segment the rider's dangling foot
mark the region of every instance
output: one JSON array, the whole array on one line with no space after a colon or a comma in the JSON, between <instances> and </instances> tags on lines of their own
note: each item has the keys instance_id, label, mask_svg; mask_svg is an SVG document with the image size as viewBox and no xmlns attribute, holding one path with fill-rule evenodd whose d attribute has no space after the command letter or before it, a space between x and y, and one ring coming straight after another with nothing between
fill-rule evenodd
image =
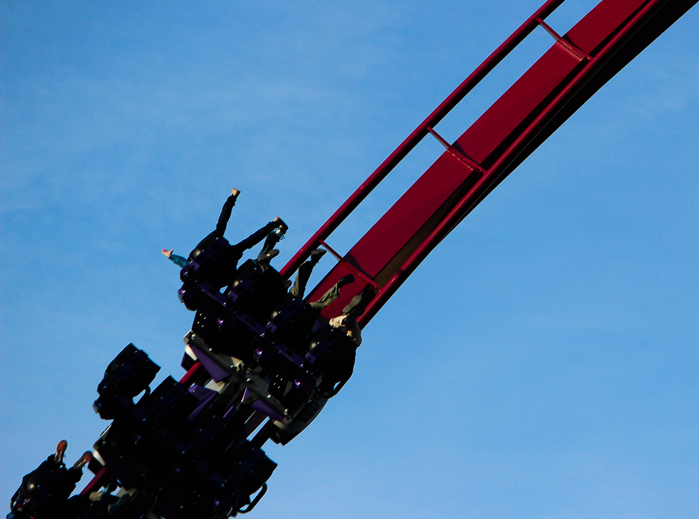
<instances>
[{"instance_id":1,"label":"rider's dangling foot","mask_svg":"<svg viewBox=\"0 0 699 519\"><path fill-rule=\"evenodd\" d=\"M327 251L319 248L312 251L311 250L310 256L310 260L313 265L317 264L318 262Z\"/></svg>"},{"instance_id":2,"label":"rider's dangling foot","mask_svg":"<svg viewBox=\"0 0 699 519\"><path fill-rule=\"evenodd\" d=\"M93 456L91 451L86 451L76 462L73 466L73 469L81 469L91 461Z\"/></svg>"},{"instance_id":3,"label":"rider's dangling foot","mask_svg":"<svg viewBox=\"0 0 699 519\"><path fill-rule=\"evenodd\" d=\"M56 448L56 453L54 457L54 462L59 465L63 462L63 458L65 454L68 445L66 440L61 440L58 444Z\"/></svg>"},{"instance_id":4,"label":"rider's dangling foot","mask_svg":"<svg viewBox=\"0 0 699 519\"><path fill-rule=\"evenodd\" d=\"M349 274L339 279L337 283L338 288L351 283L355 281L355 276L354 278L353 274Z\"/></svg>"}]
</instances>

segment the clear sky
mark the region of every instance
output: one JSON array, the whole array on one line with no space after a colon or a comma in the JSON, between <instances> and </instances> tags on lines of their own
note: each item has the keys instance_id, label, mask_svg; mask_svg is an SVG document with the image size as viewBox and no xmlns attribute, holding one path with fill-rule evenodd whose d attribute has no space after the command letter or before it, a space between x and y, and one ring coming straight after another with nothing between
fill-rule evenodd
<instances>
[{"instance_id":1,"label":"clear sky","mask_svg":"<svg viewBox=\"0 0 699 519\"><path fill-rule=\"evenodd\" d=\"M177 301L178 269L159 253L163 246L185 254L212 227L231 186L242 191L226 235L235 241L280 214L291 227L275 265L280 268L345 199L444 98L543 2L539 0L442 1L344 0L286 2L162 1L143 2L16 1L0 3L0 266L0 508L5 507L21 479L66 438L70 463L92 445L106 425L90 409L105 366L130 341L163 367L158 378L181 375L182 340L194 316ZM433 252L366 329L353 379L302 435L285 447L269 445L266 451L279 465L253 517L330 518L696 518L699 514L698 239L699 10L693 9L610 82L507 179ZM453 141L553 41L541 29L437 130ZM421 170L405 167L330 242L344 253ZM562 34L597 2L570 0L548 22ZM317 275L333 263L326 255Z\"/></svg>"}]
</instances>

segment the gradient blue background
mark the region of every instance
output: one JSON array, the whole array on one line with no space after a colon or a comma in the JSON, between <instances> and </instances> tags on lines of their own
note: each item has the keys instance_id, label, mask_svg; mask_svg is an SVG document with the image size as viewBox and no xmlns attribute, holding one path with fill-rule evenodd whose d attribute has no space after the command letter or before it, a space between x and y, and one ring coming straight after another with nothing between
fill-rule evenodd
<instances>
[{"instance_id":1,"label":"gradient blue background","mask_svg":"<svg viewBox=\"0 0 699 519\"><path fill-rule=\"evenodd\" d=\"M153 2L15 1L0 4L0 244L0 446L0 506L5 514L20 479L66 438L71 464L107 427L90 409L106 364L130 341L149 353L165 375L181 376L182 339L194 317L177 301L178 270L159 253L163 246L185 254L212 228L231 186L243 191L226 235L236 241L278 214L291 225L275 265L280 268L380 162L484 59L541 4L541 0L441 1ZM285 447L269 445L267 452L279 465L253 517L354 518L696 518L699 513L698 331L698 235L699 11L696 7L610 82L507 179L429 257L366 329L353 379L301 436ZM541 28L436 130L452 141L552 43ZM431 139L329 242L344 253L442 149ZM596 2L569 0L548 22L561 34L579 20ZM327 255L314 280L333 264Z\"/></svg>"}]
</instances>

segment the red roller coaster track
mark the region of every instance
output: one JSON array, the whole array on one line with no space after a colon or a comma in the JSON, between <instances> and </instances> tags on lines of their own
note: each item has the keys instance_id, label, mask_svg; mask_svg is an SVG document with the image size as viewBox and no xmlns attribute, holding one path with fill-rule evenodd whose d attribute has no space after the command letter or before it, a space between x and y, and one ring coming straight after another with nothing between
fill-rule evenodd
<instances>
[{"instance_id":1,"label":"red roller coaster track","mask_svg":"<svg viewBox=\"0 0 699 519\"><path fill-rule=\"evenodd\" d=\"M344 292L339 300L324 311L326 316L337 315L342 307L365 286L370 286L378 293L359 320L364 327L435 246L508 175L592 95L666 29L695 4L697 0L603 0L565 35L560 35L544 21L564 0L549 0L520 27L489 57L430 115L408 137L349 198L288 263L280 272L288 278L316 246L330 247L326 241L344 220L417 144L431 133L447 150L366 234L343 256L338 264L314 290L309 299L320 296L341 277L351 272L363 280ZM435 129L439 122L490 72L537 27L543 27L552 37L552 46L474 123L453 143L445 142Z\"/></svg>"}]
</instances>

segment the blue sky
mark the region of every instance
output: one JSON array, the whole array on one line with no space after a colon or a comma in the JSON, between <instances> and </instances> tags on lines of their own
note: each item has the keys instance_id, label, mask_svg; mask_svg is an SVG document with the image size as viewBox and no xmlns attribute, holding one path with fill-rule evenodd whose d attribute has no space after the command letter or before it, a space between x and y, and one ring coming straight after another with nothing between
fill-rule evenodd
<instances>
[{"instance_id":1,"label":"blue sky","mask_svg":"<svg viewBox=\"0 0 699 519\"><path fill-rule=\"evenodd\" d=\"M165 375L181 376L182 339L194 317L177 301L178 270L159 253L163 246L185 254L212 227L231 186L242 191L226 235L234 241L280 214L291 227L275 265L281 267L342 202L445 97L540 5L540 0L459 2L332 1L320 2L4 2L0 8L0 110L0 231L2 248L0 378L0 502L6 506L20 479L66 437L70 462L91 446L106 425L91 411L97 385L108 362L130 341L147 352ZM696 128L699 124L699 63L696 58L698 13L696 7L611 81L504 182L431 255L365 330L354 377L306 432L285 447L268 446L267 454L279 464L255 517L416 518L696 518L699 508L698 390L699 228ZM448 140L454 140L552 41L541 29L436 129ZM431 160L439 145L429 141L330 241L345 252ZM596 3L569 0L548 22L562 34Z\"/></svg>"}]
</instances>

